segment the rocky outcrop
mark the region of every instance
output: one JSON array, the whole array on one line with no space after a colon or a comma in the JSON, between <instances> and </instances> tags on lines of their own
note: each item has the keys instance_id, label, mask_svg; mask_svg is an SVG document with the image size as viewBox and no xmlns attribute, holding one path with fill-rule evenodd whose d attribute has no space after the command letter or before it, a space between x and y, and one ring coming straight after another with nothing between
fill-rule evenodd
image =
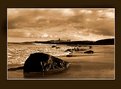
<instances>
[{"instance_id":1,"label":"rocky outcrop","mask_svg":"<svg viewBox=\"0 0 121 89\"><path fill-rule=\"evenodd\" d=\"M42 73L43 75L43 73L47 74L60 72L67 69L69 67L69 63L58 58L44 53L32 53L34 54L30 54L30 55L25 62L23 69L24 69L25 77L32 73Z\"/></svg>"},{"instance_id":2,"label":"rocky outcrop","mask_svg":"<svg viewBox=\"0 0 121 89\"><path fill-rule=\"evenodd\" d=\"M91 54L95 52L91 50L90 50L88 51L83 52L89 54Z\"/></svg>"}]
</instances>

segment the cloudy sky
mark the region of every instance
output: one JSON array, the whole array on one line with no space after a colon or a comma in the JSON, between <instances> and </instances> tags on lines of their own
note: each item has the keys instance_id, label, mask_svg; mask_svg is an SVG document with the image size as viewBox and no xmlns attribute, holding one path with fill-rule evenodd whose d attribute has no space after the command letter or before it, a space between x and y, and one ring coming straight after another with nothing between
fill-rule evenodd
<instances>
[{"instance_id":1,"label":"cloudy sky","mask_svg":"<svg viewBox=\"0 0 121 89\"><path fill-rule=\"evenodd\" d=\"M106 38L114 38L115 32L115 9L113 8L9 8L7 9L8 21L8 41L22 41L41 40L47 40L58 39L58 38L66 40L68 39L73 40L93 40L93 41Z\"/></svg>"}]
</instances>

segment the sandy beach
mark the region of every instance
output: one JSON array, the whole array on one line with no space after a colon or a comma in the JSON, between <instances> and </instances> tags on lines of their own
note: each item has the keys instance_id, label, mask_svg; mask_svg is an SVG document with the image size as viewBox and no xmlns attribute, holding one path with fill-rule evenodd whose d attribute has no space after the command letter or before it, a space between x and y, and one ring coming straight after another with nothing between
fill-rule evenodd
<instances>
[{"instance_id":1,"label":"sandy beach","mask_svg":"<svg viewBox=\"0 0 121 89\"><path fill-rule=\"evenodd\" d=\"M80 63L75 63L71 64L70 68L67 70L61 73L53 75L49 75L41 78L36 78L39 79L61 79L59 80L64 79L77 79L75 80L84 79L112 79L113 81L114 77L114 69L112 64L110 63L95 63L84 62ZM24 79L23 76L23 71L21 70L19 71L9 71L8 74L8 78L11 79L11 78L14 79L18 78L19 79Z\"/></svg>"},{"instance_id":2,"label":"sandy beach","mask_svg":"<svg viewBox=\"0 0 121 89\"><path fill-rule=\"evenodd\" d=\"M68 70L61 72L63 73L59 73L51 75L45 75L44 77L36 78L39 79L53 79L57 80L55 79L64 80L62 79L66 80L70 79L79 80L89 80L87 79L95 80L102 79L106 80L107 79L111 79L111 80L115 79L115 66L114 61L115 63L114 55L113 46L95 46L92 48L96 51L97 47L98 48L98 52L93 54L78 55L80 54L78 53L75 54L77 55L73 57L69 57L61 56L57 58L60 58L71 63L69 69L66 69ZM16 71L8 71L8 79L27 79L23 77L23 70L18 70ZM8 68L18 67L19 66L24 66L21 64L8 64ZM8 60L10 60L9 58ZM108 49L105 49L106 48ZM110 49L111 48L113 49Z\"/></svg>"}]
</instances>

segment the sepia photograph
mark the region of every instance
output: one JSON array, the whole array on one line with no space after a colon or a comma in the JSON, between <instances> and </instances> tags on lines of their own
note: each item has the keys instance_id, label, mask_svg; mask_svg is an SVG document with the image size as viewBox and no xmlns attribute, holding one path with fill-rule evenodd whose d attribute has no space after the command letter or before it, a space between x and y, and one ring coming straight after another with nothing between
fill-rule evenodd
<instances>
[{"instance_id":1,"label":"sepia photograph","mask_svg":"<svg viewBox=\"0 0 121 89\"><path fill-rule=\"evenodd\" d=\"M115 8L7 8L7 80L115 80Z\"/></svg>"}]
</instances>

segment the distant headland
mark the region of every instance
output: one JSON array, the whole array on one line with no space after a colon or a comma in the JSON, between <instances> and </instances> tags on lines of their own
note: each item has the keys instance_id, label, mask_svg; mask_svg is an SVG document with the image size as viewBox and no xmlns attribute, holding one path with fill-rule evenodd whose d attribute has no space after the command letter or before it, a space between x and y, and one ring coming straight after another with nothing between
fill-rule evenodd
<instances>
[{"instance_id":1,"label":"distant headland","mask_svg":"<svg viewBox=\"0 0 121 89\"><path fill-rule=\"evenodd\" d=\"M59 40L55 40L41 41L37 41L23 42L18 42L20 43L16 42L9 42L7 43L20 44L30 44L37 43L50 44L60 44L73 45L114 45L114 38L111 38L107 39L103 39L95 41L77 41L65 40L57 39Z\"/></svg>"}]
</instances>

